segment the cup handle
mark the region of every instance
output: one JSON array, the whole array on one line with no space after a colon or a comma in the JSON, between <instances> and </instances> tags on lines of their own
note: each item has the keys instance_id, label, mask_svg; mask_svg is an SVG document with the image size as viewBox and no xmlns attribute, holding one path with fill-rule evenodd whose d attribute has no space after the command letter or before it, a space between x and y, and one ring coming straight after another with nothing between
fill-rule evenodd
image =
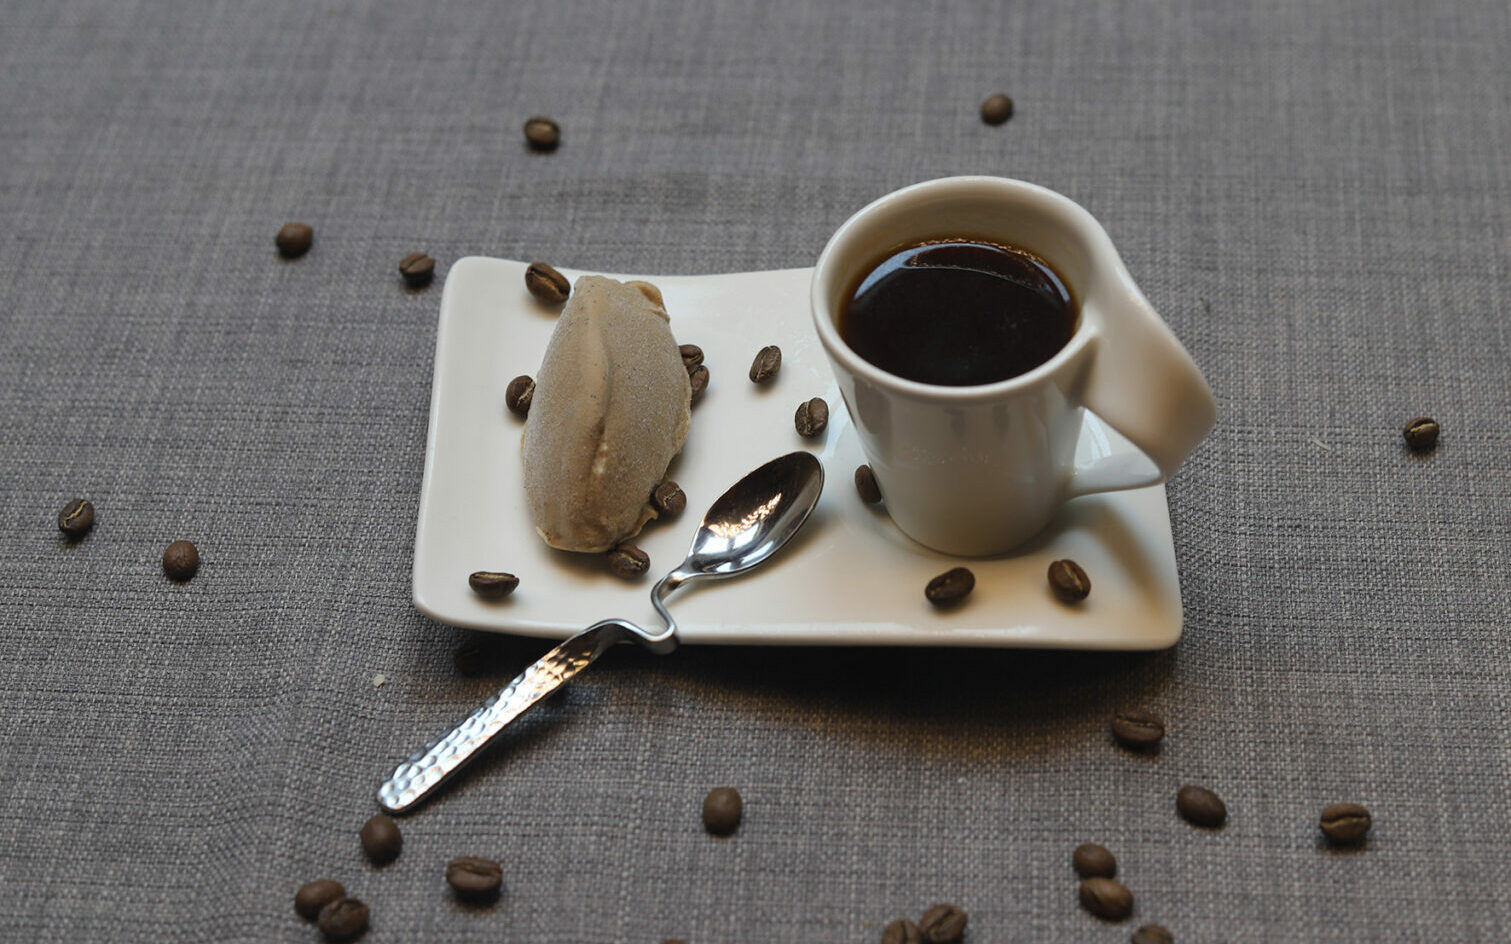
<instances>
[{"instance_id":1,"label":"cup handle","mask_svg":"<svg viewBox=\"0 0 1511 944\"><path fill-rule=\"evenodd\" d=\"M1113 300L1107 316L1085 329L1091 332L1076 388L1070 398L1095 414L1145 454L1149 462L1138 461L1124 450L1075 470L1067 482L1065 497L1155 485L1170 477L1216 422L1213 394L1194 361L1119 264L1116 284L1102 296Z\"/></svg>"}]
</instances>

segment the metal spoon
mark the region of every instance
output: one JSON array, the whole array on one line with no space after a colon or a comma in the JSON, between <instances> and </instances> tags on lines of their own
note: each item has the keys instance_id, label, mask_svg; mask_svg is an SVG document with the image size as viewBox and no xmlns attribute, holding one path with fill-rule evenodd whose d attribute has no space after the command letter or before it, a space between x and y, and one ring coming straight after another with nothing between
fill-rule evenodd
<instances>
[{"instance_id":1,"label":"metal spoon","mask_svg":"<svg viewBox=\"0 0 1511 944\"><path fill-rule=\"evenodd\" d=\"M796 452L771 460L745 476L715 501L703 518L684 562L654 585L650 599L667 628L654 634L625 619L608 619L595 624L564 641L526 669L451 730L402 762L377 792L378 805L390 813L405 813L467 762L502 729L586 668L614 644L630 638L660 655L677 648L676 626L663 600L681 585L693 580L737 575L767 560L801 528L820 496L824 475L818 459L806 452Z\"/></svg>"}]
</instances>

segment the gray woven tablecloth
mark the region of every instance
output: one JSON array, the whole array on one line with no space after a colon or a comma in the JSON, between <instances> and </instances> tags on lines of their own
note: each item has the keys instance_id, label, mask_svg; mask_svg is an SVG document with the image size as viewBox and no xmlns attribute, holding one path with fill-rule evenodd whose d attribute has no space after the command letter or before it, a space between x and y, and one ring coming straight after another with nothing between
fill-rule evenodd
<instances>
[{"instance_id":1,"label":"gray woven tablecloth","mask_svg":"<svg viewBox=\"0 0 1511 944\"><path fill-rule=\"evenodd\" d=\"M949 900L969 910L969 942L1116 942L1153 920L1183 941L1502 941L1511 935L1511 340L1511 8L1503 1L1027 2L263 3L57 0L0 5L0 938L21 941L315 941L290 906L298 884L328 874L373 906L369 941L875 942L885 921ZM1179 646L1153 655L882 650L687 649L665 659L620 649L404 828L404 855L383 870L366 864L355 839L380 775L544 649L538 641L505 644L491 676L459 676L452 655L467 634L419 616L409 586L440 290L449 263L474 253L601 270L698 274L809 265L833 227L866 201L906 183L959 172L1020 176L1069 194L1105 223L1137 279L1212 380L1221 421L1169 488L1187 624ZM1110 846L1138 903L1132 921L1107 925L1078 908L1069 852L1085 840ZM446 893L441 867L457 853L500 858L508 890L493 908L462 907ZM1110 743L1108 715L1135 704L1163 713L1170 731L1159 754L1137 757ZM1365 849L1335 852L1319 841L1317 813L1337 799L1366 803L1376 823ZM732 840L711 840L697 821L703 792L725 782L744 792L747 818ZM1175 818L1174 790L1193 781L1217 789L1231 809L1226 829L1202 832ZM188 585L163 579L161 550L178 537L197 542L204 565ZM75 495L93 500L99 520L82 543L61 541L53 517ZM290 218L315 225L315 249L296 263L277 259L271 237ZM413 294L397 282L396 260L419 249L438 259L438 284ZM562 122L559 152L529 153L519 125L538 112ZM1436 452L1409 454L1399 427L1424 412L1443 424ZM999 89L1018 102L1007 126L984 126L977 105Z\"/></svg>"}]
</instances>

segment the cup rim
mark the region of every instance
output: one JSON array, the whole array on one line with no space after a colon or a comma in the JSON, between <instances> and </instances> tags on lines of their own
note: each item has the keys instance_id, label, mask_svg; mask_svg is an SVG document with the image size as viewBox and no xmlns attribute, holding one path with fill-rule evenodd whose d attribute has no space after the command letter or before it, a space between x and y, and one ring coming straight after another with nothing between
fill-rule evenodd
<instances>
[{"instance_id":1,"label":"cup rim","mask_svg":"<svg viewBox=\"0 0 1511 944\"><path fill-rule=\"evenodd\" d=\"M820 340L829 355L853 375L865 377L872 384L907 396L961 403L993 399L1034 386L1061 369L1089 343L1094 333L1084 318L1089 287L1078 285L1080 310L1075 332L1062 348L1044 362L1019 375L985 384L967 385L940 385L911 380L885 370L864 359L840 336L822 288L825 271L833 266L839 245L870 216L899 204L912 202L924 195L942 192L957 193L982 188L1028 198L1066 217L1066 226L1083 234L1097 255L1110 254L1109 264L1121 265L1103 228L1086 209L1057 191L1019 179L984 175L963 175L921 181L884 194L853 213L833 232L816 260L810 287L810 313Z\"/></svg>"}]
</instances>

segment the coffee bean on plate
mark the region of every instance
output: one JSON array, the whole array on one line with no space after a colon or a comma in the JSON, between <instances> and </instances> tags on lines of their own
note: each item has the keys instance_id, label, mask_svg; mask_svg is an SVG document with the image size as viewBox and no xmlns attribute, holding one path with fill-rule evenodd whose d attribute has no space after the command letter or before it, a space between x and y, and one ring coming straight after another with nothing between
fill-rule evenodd
<instances>
[{"instance_id":1,"label":"coffee bean on plate","mask_svg":"<svg viewBox=\"0 0 1511 944\"><path fill-rule=\"evenodd\" d=\"M301 222L290 222L281 227L275 237L275 244L280 254L285 258L290 259L297 258L308 252L312 245L313 231L309 225Z\"/></svg>"},{"instance_id":2,"label":"coffee bean on plate","mask_svg":"<svg viewBox=\"0 0 1511 944\"><path fill-rule=\"evenodd\" d=\"M921 939L918 927L912 920L901 918L888 923L883 930L880 940L880 944L921 944Z\"/></svg>"},{"instance_id":3,"label":"coffee bean on plate","mask_svg":"<svg viewBox=\"0 0 1511 944\"><path fill-rule=\"evenodd\" d=\"M372 863L381 865L389 863L399 856L402 846L402 836L397 824L392 818L384 814L375 814L364 823L359 832L360 841L364 852Z\"/></svg>"},{"instance_id":4,"label":"coffee bean on plate","mask_svg":"<svg viewBox=\"0 0 1511 944\"><path fill-rule=\"evenodd\" d=\"M1116 713L1111 722L1111 731L1114 738L1120 745L1133 750L1148 750L1159 744L1165 733L1163 720L1156 714L1140 710L1124 710Z\"/></svg>"},{"instance_id":5,"label":"coffee bean on plate","mask_svg":"<svg viewBox=\"0 0 1511 944\"><path fill-rule=\"evenodd\" d=\"M1131 944L1174 944L1173 934L1163 926L1156 924L1146 924L1137 929L1131 937Z\"/></svg>"},{"instance_id":6,"label":"coffee bean on plate","mask_svg":"<svg viewBox=\"0 0 1511 944\"><path fill-rule=\"evenodd\" d=\"M525 274L525 282L527 289L536 300L547 305L558 305L564 303L570 295L571 285L564 275L548 264L541 262L533 262L528 267Z\"/></svg>"},{"instance_id":7,"label":"coffee bean on plate","mask_svg":"<svg viewBox=\"0 0 1511 944\"><path fill-rule=\"evenodd\" d=\"M946 606L956 604L965 598L973 589L975 580L973 572L963 567L955 567L939 575L929 581L925 589L925 595L928 601L936 606Z\"/></svg>"},{"instance_id":8,"label":"coffee bean on plate","mask_svg":"<svg viewBox=\"0 0 1511 944\"><path fill-rule=\"evenodd\" d=\"M399 262L399 271L406 284L411 288L421 288L427 285L432 281L434 274L434 259L424 252L416 252L406 256Z\"/></svg>"},{"instance_id":9,"label":"coffee bean on plate","mask_svg":"<svg viewBox=\"0 0 1511 944\"><path fill-rule=\"evenodd\" d=\"M199 565L199 557L196 546L190 541L179 540L171 543L164 551L162 561L165 574L174 581L182 582L190 580L197 572Z\"/></svg>"},{"instance_id":10,"label":"coffee bean on plate","mask_svg":"<svg viewBox=\"0 0 1511 944\"><path fill-rule=\"evenodd\" d=\"M524 124L523 128L525 137L530 147L536 151L547 152L556 149L560 140L560 128L557 122L548 117L540 116L531 116Z\"/></svg>"},{"instance_id":11,"label":"coffee bean on plate","mask_svg":"<svg viewBox=\"0 0 1511 944\"><path fill-rule=\"evenodd\" d=\"M794 421L797 432L803 437L813 437L819 435L827 425L829 414L828 404L823 398L815 397L800 404L795 412Z\"/></svg>"},{"instance_id":12,"label":"coffee bean on plate","mask_svg":"<svg viewBox=\"0 0 1511 944\"><path fill-rule=\"evenodd\" d=\"M660 516L675 516L681 514L685 509L687 501L685 494L678 484L674 480L664 479L653 489L651 496L651 504Z\"/></svg>"},{"instance_id":13,"label":"coffee bean on plate","mask_svg":"<svg viewBox=\"0 0 1511 944\"><path fill-rule=\"evenodd\" d=\"M709 382L709 370L704 364L698 364L691 368L689 375L691 390L690 402L695 404L702 398Z\"/></svg>"},{"instance_id":14,"label":"coffee bean on plate","mask_svg":"<svg viewBox=\"0 0 1511 944\"><path fill-rule=\"evenodd\" d=\"M1365 838L1372 825L1372 818L1369 810L1360 804L1344 802L1330 805L1322 811L1319 822L1320 829L1328 840L1336 844L1351 844L1360 842Z\"/></svg>"},{"instance_id":15,"label":"coffee bean on plate","mask_svg":"<svg viewBox=\"0 0 1511 944\"><path fill-rule=\"evenodd\" d=\"M330 879L319 879L302 885L296 892L294 906L297 914L309 921L316 920L324 906L330 902L345 897L345 890L341 883Z\"/></svg>"},{"instance_id":16,"label":"coffee bean on plate","mask_svg":"<svg viewBox=\"0 0 1511 944\"><path fill-rule=\"evenodd\" d=\"M522 417L527 417L532 402L535 389L535 383L529 375L521 375L512 379L506 387L505 398L505 404L508 410Z\"/></svg>"},{"instance_id":17,"label":"coffee bean on plate","mask_svg":"<svg viewBox=\"0 0 1511 944\"><path fill-rule=\"evenodd\" d=\"M360 935L367 927L370 915L370 910L367 905L355 898L342 897L327 903L321 910L316 919L318 927L327 940L336 941L349 941Z\"/></svg>"},{"instance_id":18,"label":"coffee bean on plate","mask_svg":"<svg viewBox=\"0 0 1511 944\"><path fill-rule=\"evenodd\" d=\"M469 585L476 594L484 599L497 600L508 596L516 589L519 583L518 576L505 572L476 571L470 574L468 579Z\"/></svg>"},{"instance_id":19,"label":"coffee bean on plate","mask_svg":"<svg viewBox=\"0 0 1511 944\"><path fill-rule=\"evenodd\" d=\"M1224 802L1212 791L1203 787L1192 785L1181 786L1177 794L1177 809L1182 818L1195 825L1210 828L1219 828L1225 823L1227 812Z\"/></svg>"},{"instance_id":20,"label":"coffee bean on plate","mask_svg":"<svg viewBox=\"0 0 1511 944\"><path fill-rule=\"evenodd\" d=\"M1078 846L1073 853L1072 862L1074 870L1081 878L1100 877L1110 878L1115 876L1117 868L1115 856L1109 850L1099 844L1088 843Z\"/></svg>"},{"instance_id":21,"label":"coffee bean on plate","mask_svg":"<svg viewBox=\"0 0 1511 944\"><path fill-rule=\"evenodd\" d=\"M70 538L79 538L88 532L94 524L94 506L86 499L77 498L68 502L57 514L57 527Z\"/></svg>"},{"instance_id":22,"label":"coffee bean on plate","mask_svg":"<svg viewBox=\"0 0 1511 944\"><path fill-rule=\"evenodd\" d=\"M1403 429L1403 437L1410 448L1417 451L1426 451L1435 447L1439 434L1439 425L1434 419L1427 417L1419 417L1407 423Z\"/></svg>"},{"instance_id":23,"label":"coffee bean on plate","mask_svg":"<svg viewBox=\"0 0 1511 944\"><path fill-rule=\"evenodd\" d=\"M862 500L870 505L882 502L882 496L873 471L869 465L862 464L856 468L854 475L855 486Z\"/></svg>"},{"instance_id":24,"label":"coffee bean on plate","mask_svg":"<svg viewBox=\"0 0 1511 944\"><path fill-rule=\"evenodd\" d=\"M722 836L732 834L741 822L743 811L743 801L739 792L731 787L716 787L709 791L704 800L702 810L702 818L704 826L709 833Z\"/></svg>"},{"instance_id":25,"label":"coffee bean on plate","mask_svg":"<svg viewBox=\"0 0 1511 944\"><path fill-rule=\"evenodd\" d=\"M769 345L764 347L758 352L753 361L749 373L749 378L753 383L760 384L768 382L779 372L781 364L781 349L775 345Z\"/></svg>"},{"instance_id":26,"label":"coffee bean on plate","mask_svg":"<svg viewBox=\"0 0 1511 944\"><path fill-rule=\"evenodd\" d=\"M921 941L927 944L953 944L961 939L968 921L968 915L964 910L953 904L935 904L925 911L918 925Z\"/></svg>"},{"instance_id":27,"label":"coffee bean on plate","mask_svg":"<svg viewBox=\"0 0 1511 944\"><path fill-rule=\"evenodd\" d=\"M690 371L695 367L703 363L704 359L704 352L697 344L679 344L679 353L685 368Z\"/></svg>"},{"instance_id":28,"label":"coffee bean on plate","mask_svg":"<svg viewBox=\"0 0 1511 944\"><path fill-rule=\"evenodd\" d=\"M1048 580L1053 591L1058 599L1067 604L1075 603L1085 599L1089 594L1091 587L1090 581L1084 570L1074 561L1065 559L1055 561L1048 567Z\"/></svg>"},{"instance_id":29,"label":"coffee bean on plate","mask_svg":"<svg viewBox=\"0 0 1511 944\"><path fill-rule=\"evenodd\" d=\"M644 574L649 570L650 561L647 553L632 543L625 542L619 545L606 553L610 570L616 576L627 579L635 578Z\"/></svg>"},{"instance_id":30,"label":"coffee bean on plate","mask_svg":"<svg viewBox=\"0 0 1511 944\"><path fill-rule=\"evenodd\" d=\"M1080 902L1085 909L1098 917L1111 921L1120 921L1128 917L1133 908L1133 897L1130 891L1121 883L1113 879L1104 877L1084 878L1079 887Z\"/></svg>"},{"instance_id":31,"label":"coffee bean on plate","mask_svg":"<svg viewBox=\"0 0 1511 944\"><path fill-rule=\"evenodd\" d=\"M501 865L496 861L482 857L460 856L449 860L445 870L445 879L459 897L474 901L483 901L496 897L502 886Z\"/></svg>"},{"instance_id":32,"label":"coffee bean on plate","mask_svg":"<svg viewBox=\"0 0 1511 944\"><path fill-rule=\"evenodd\" d=\"M1014 112L1014 101L1005 94L995 93L986 98L981 105L980 112L982 121L989 125L1001 125L1010 119Z\"/></svg>"}]
</instances>

